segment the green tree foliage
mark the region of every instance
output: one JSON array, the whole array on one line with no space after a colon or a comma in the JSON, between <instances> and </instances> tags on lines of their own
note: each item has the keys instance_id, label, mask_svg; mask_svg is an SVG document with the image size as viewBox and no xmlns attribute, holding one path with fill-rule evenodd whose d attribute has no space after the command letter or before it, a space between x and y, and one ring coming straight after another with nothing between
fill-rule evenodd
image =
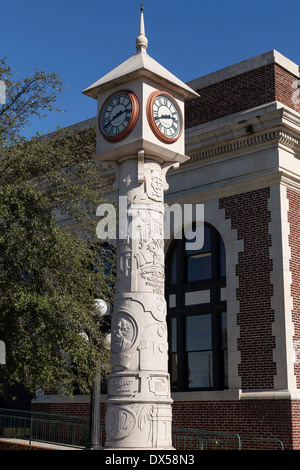
<instances>
[{"instance_id":1,"label":"green tree foliage","mask_svg":"<svg viewBox=\"0 0 300 470\"><path fill-rule=\"evenodd\" d=\"M42 118L47 112L55 110L60 111L55 102L58 94L62 93L62 83L57 73L49 74L43 71L37 71L30 77L26 77L21 80L13 80L15 74L7 63L6 59L0 59L0 79L4 82L6 90L5 97L5 102L0 108L0 142L1 146L15 143L17 139L20 139L20 131L30 124L30 118L35 117Z\"/></svg>"},{"instance_id":2,"label":"green tree foliage","mask_svg":"<svg viewBox=\"0 0 300 470\"><path fill-rule=\"evenodd\" d=\"M113 299L114 255L113 250L107 250L96 236L96 208L102 201L101 195L108 189L107 177L94 159L96 136L94 127L80 131L60 130L47 136L38 136L26 141L21 134L23 126L29 124L31 115L40 116L45 112L56 109L54 105L57 94L62 90L58 75L36 72L33 77L16 82L12 81L12 72L3 59L0 63L0 79L6 83L7 94L5 104L0 105L0 338L6 343L8 364L0 366L0 392L9 384L22 383L33 393L39 388L72 395L74 391L89 392L100 360L104 372L108 370L108 352L105 346L105 336L101 331L102 318L95 308L94 298L101 298L109 302Z\"/></svg>"}]
</instances>

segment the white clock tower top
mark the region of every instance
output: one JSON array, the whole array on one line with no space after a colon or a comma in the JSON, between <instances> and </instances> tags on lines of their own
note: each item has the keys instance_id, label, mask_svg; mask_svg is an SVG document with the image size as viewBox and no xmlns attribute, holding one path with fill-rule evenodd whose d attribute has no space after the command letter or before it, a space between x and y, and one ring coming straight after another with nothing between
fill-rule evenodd
<instances>
[{"instance_id":1,"label":"white clock tower top","mask_svg":"<svg viewBox=\"0 0 300 470\"><path fill-rule=\"evenodd\" d=\"M182 162L188 159L184 154L184 100L199 97L197 93L153 59L147 54L148 41L145 34L144 16L142 3L140 19L139 33L136 39L136 53L127 60L84 90L83 94L98 100L97 154L96 158L103 160L116 161L123 157L134 154L140 149L144 149L145 153L159 157L164 161L178 161ZM126 117L125 105L122 117L122 109L119 104L120 100L129 108L131 101L134 117L134 122L127 111ZM179 116L181 130L176 139L171 138L172 132L171 127L179 127L178 118ZM156 123L162 132L156 132ZM167 108L172 109L172 117ZM164 117L169 116L168 123ZM127 132L124 131L127 124Z\"/></svg>"},{"instance_id":2,"label":"white clock tower top","mask_svg":"<svg viewBox=\"0 0 300 470\"><path fill-rule=\"evenodd\" d=\"M144 17L143 12L143 7L141 7L141 12L139 34L136 40L136 53L120 65L85 89L82 93L95 99L102 92L128 82L133 76L143 76L151 78L157 81L166 83L172 89L182 94L185 99L191 99L199 96L196 92L175 76L153 59L149 55L146 51L148 45L148 41L145 35Z\"/></svg>"}]
</instances>

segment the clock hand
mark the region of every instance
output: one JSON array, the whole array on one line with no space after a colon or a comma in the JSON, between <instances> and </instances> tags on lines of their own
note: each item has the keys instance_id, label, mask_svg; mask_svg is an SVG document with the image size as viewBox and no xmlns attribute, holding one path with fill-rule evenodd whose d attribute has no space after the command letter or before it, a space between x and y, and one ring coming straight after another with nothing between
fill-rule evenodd
<instances>
[{"instance_id":1,"label":"clock hand","mask_svg":"<svg viewBox=\"0 0 300 470\"><path fill-rule=\"evenodd\" d=\"M162 119L171 119L176 122L178 121L172 116L170 115L160 115L162 116L157 116L156 115L155 120Z\"/></svg>"},{"instance_id":2,"label":"clock hand","mask_svg":"<svg viewBox=\"0 0 300 470\"><path fill-rule=\"evenodd\" d=\"M126 113L131 110L127 109L127 107L123 110L121 110L113 116L114 117L110 120L112 121L124 113Z\"/></svg>"},{"instance_id":3,"label":"clock hand","mask_svg":"<svg viewBox=\"0 0 300 470\"><path fill-rule=\"evenodd\" d=\"M104 125L104 128L106 128L111 124L113 120L120 116L122 114L126 112L127 112L126 108L125 110L121 110L113 116L111 120L109 120L107 124Z\"/></svg>"},{"instance_id":4,"label":"clock hand","mask_svg":"<svg viewBox=\"0 0 300 470\"><path fill-rule=\"evenodd\" d=\"M126 108L125 110L121 110L117 113L115 113L117 114L113 116L111 120L112 121L121 115L125 112L126 112Z\"/></svg>"}]
</instances>

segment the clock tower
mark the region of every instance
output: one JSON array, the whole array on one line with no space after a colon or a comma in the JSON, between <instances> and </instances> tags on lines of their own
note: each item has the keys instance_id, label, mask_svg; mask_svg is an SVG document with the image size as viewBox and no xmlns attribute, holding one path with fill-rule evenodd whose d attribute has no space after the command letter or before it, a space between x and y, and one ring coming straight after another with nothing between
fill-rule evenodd
<instances>
[{"instance_id":1,"label":"clock tower","mask_svg":"<svg viewBox=\"0 0 300 470\"><path fill-rule=\"evenodd\" d=\"M116 171L116 186L119 197L119 217L120 223L117 244L117 275L111 329L111 372L109 377L106 418L106 448L125 449L172 449L172 403L168 370L168 348L166 318L166 303L164 294L164 191L167 187L166 174L169 168L177 166L189 159L184 153L184 101L198 96L194 91L150 57L147 52L148 43L145 32L142 6L139 33L136 41L136 54L82 92L98 101L97 148L95 158Z\"/></svg>"}]
</instances>

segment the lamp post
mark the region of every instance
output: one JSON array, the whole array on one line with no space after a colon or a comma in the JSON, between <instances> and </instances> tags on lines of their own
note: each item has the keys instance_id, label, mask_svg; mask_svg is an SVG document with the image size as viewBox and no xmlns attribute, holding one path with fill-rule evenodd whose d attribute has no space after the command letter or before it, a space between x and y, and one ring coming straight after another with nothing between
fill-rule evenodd
<instances>
[{"instance_id":1,"label":"lamp post","mask_svg":"<svg viewBox=\"0 0 300 470\"><path fill-rule=\"evenodd\" d=\"M99 361L97 369L94 380L93 387L91 394L90 415L89 445L87 449L92 450L101 450L102 448L100 440L100 414L101 392L101 365ZM95 308L97 313L102 317L109 316L107 303L101 299L95 299Z\"/></svg>"},{"instance_id":2,"label":"lamp post","mask_svg":"<svg viewBox=\"0 0 300 470\"><path fill-rule=\"evenodd\" d=\"M4 342L5 341L0 340L0 364L6 364L6 346Z\"/></svg>"}]
</instances>

